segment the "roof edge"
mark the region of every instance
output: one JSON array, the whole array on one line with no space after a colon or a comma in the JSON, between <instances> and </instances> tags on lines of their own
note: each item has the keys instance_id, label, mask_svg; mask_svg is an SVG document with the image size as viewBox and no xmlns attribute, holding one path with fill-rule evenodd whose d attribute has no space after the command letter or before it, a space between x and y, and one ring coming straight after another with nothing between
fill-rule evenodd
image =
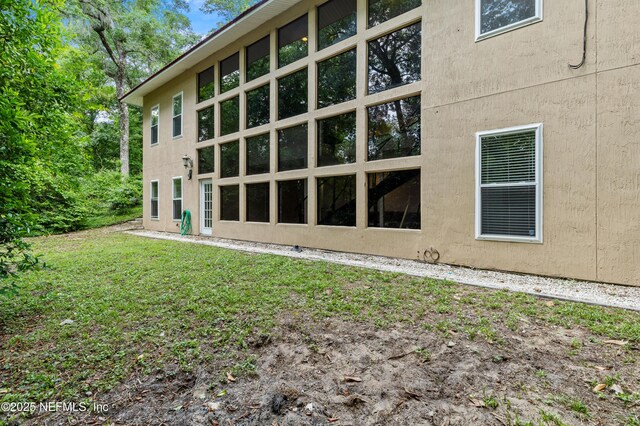
<instances>
[{"instance_id":1,"label":"roof edge","mask_svg":"<svg viewBox=\"0 0 640 426\"><path fill-rule=\"evenodd\" d=\"M124 94L119 100L121 102L130 103L136 105L138 103L128 102L127 99L144 86L192 54L213 40L218 36L248 16L254 13L261 7L273 0L261 0L243 12L217 30L205 37L193 46L173 60Z\"/></svg>"}]
</instances>

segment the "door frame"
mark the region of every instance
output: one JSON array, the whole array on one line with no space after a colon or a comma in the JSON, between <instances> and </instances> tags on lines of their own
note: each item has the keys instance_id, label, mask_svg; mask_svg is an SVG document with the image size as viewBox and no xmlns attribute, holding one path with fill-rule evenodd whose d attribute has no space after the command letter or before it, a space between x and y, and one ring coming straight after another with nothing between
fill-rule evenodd
<instances>
[{"instance_id":1,"label":"door frame","mask_svg":"<svg viewBox=\"0 0 640 426\"><path fill-rule=\"evenodd\" d=\"M212 179L201 179L200 182L200 228L199 230L201 235L212 235L212 228L205 228L205 185L210 183L211 187L211 220L213 225L213 183Z\"/></svg>"}]
</instances>

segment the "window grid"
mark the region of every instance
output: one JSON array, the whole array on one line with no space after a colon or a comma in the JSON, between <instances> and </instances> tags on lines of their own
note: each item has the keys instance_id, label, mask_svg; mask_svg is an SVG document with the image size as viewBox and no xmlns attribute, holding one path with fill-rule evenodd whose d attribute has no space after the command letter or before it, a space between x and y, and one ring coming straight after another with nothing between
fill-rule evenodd
<instances>
[{"instance_id":1,"label":"window grid","mask_svg":"<svg viewBox=\"0 0 640 426\"><path fill-rule=\"evenodd\" d=\"M172 206L173 214L172 216L174 221L179 221L182 217L182 208L183 192L182 177L174 177L172 180Z\"/></svg>"},{"instance_id":2,"label":"window grid","mask_svg":"<svg viewBox=\"0 0 640 426\"><path fill-rule=\"evenodd\" d=\"M542 173L543 125L541 123L476 133L476 152L476 239L481 240L539 243L543 243L543 198ZM514 196L509 192L518 189L529 189L535 191L535 234L530 236L501 234L491 234L483 233L483 193L488 195L490 190L506 192L506 196ZM490 174L482 169L486 165L483 161L483 143L492 136L507 137L525 134L529 132L535 132L535 144L533 158L533 171L526 171L521 161L512 168L505 174ZM533 173L534 179L528 176Z\"/></svg>"},{"instance_id":3,"label":"window grid","mask_svg":"<svg viewBox=\"0 0 640 426\"><path fill-rule=\"evenodd\" d=\"M240 139L240 176L226 178L218 187L240 184L240 221L245 222L245 185L263 182L268 177L273 189L270 193L271 209L270 224L278 224L278 207L277 192L278 182L294 179L305 179L308 187L307 226L316 225L316 178L357 173L358 193L366 180L366 173L420 168L421 156L381 160L373 162L367 161L367 108L379 104L422 94L421 82L415 82L383 92L367 95L367 72L358 72L356 83L356 99L321 109L317 108L317 94L314 83L317 79L317 67L319 63L351 50L356 50L358 68L367 69L367 42L422 21L421 7L414 9L371 28L367 28L367 15L359 13L357 17L357 34L318 51L317 38L317 7L308 10L308 52L306 56L280 68L278 66L278 28L273 28L268 34L259 33L240 50L240 86L223 93L217 88L215 97L196 104L199 110L215 104L220 111L220 104L235 97L240 96L240 128L238 133L220 136L220 119L216 124L216 138L207 142L218 146ZM317 168L317 121L356 111L356 162ZM283 77L308 68L308 112L278 121L278 81ZM280 130L305 124L308 126L308 159L306 168L278 172L278 135ZM252 175L246 174L246 139L264 134L266 130L270 137L270 171L266 174ZM270 122L266 125L246 129L246 94L267 84L270 88ZM270 41L270 62L269 73L247 82L246 75L246 47L268 36ZM220 60L228 58L228 54L218 56L215 69L218 75ZM357 228L367 228L366 220L359 217ZM358 194L358 207L363 203L364 195ZM358 10L366 6L366 2L358 1ZM365 173L356 172L364 163ZM214 174L214 180L221 173L217 169ZM421 69L425 58L421 53ZM367 211L364 203L359 210ZM289 23L284 21L279 28Z\"/></svg>"},{"instance_id":4,"label":"window grid","mask_svg":"<svg viewBox=\"0 0 640 426\"><path fill-rule=\"evenodd\" d=\"M172 134L173 138L177 138L182 137L183 131L183 112L184 108L183 91L173 96L172 101Z\"/></svg>"}]
</instances>

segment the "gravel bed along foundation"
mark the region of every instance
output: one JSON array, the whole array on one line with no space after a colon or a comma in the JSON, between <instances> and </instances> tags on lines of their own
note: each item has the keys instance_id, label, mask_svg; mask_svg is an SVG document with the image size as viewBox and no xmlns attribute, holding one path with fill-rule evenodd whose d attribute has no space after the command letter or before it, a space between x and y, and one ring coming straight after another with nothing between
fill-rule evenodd
<instances>
[{"instance_id":1,"label":"gravel bed along foundation","mask_svg":"<svg viewBox=\"0 0 640 426\"><path fill-rule=\"evenodd\" d=\"M474 269L443 264L430 264L417 261L362 254L339 252L307 248L295 252L290 246L197 236L185 236L157 231L137 230L127 232L128 234L150 238L199 244L254 253L278 255L301 259L316 260L389 272L401 273L415 276L446 280L468 285L521 292L543 297L621 308L640 311L640 287L629 287L619 285L580 281L485 270Z\"/></svg>"}]
</instances>

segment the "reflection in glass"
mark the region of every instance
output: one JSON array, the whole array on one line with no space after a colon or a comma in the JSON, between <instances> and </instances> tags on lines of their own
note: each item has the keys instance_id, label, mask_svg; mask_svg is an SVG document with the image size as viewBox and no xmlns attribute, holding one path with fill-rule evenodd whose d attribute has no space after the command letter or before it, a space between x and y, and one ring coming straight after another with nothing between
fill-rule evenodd
<instances>
[{"instance_id":1,"label":"reflection in glass","mask_svg":"<svg viewBox=\"0 0 640 426\"><path fill-rule=\"evenodd\" d=\"M183 97L182 93L181 93L173 97L173 131L172 136L175 137L182 136L182 125L183 103Z\"/></svg>"},{"instance_id":2,"label":"reflection in glass","mask_svg":"<svg viewBox=\"0 0 640 426\"><path fill-rule=\"evenodd\" d=\"M421 0L369 0L368 13L368 24L370 28L381 23L400 15L421 5Z\"/></svg>"},{"instance_id":3,"label":"reflection in glass","mask_svg":"<svg viewBox=\"0 0 640 426\"><path fill-rule=\"evenodd\" d=\"M246 127L250 128L266 124L268 124L270 119L270 111L269 107L270 103L270 95L269 97L270 88L269 84L267 84L249 92L247 92L247 104Z\"/></svg>"},{"instance_id":4,"label":"reflection in glass","mask_svg":"<svg viewBox=\"0 0 640 426\"><path fill-rule=\"evenodd\" d=\"M356 226L356 175L350 175L348 176L341 176L322 178L317 178L318 225L345 226Z\"/></svg>"},{"instance_id":5,"label":"reflection in glass","mask_svg":"<svg viewBox=\"0 0 640 426\"><path fill-rule=\"evenodd\" d=\"M209 107L202 110L198 111L198 142L200 142L214 138L215 118L214 109L213 105Z\"/></svg>"},{"instance_id":6,"label":"reflection in glass","mask_svg":"<svg viewBox=\"0 0 640 426\"><path fill-rule=\"evenodd\" d=\"M246 48L246 81L248 82L269 73L270 67L270 37L267 36L251 45Z\"/></svg>"},{"instance_id":7,"label":"reflection in glass","mask_svg":"<svg viewBox=\"0 0 640 426\"><path fill-rule=\"evenodd\" d=\"M489 32L536 16L536 0L481 0L481 26L480 33L484 34Z\"/></svg>"},{"instance_id":8,"label":"reflection in glass","mask_svg":"<svg viewBox=\"0 0 640 426\"><path fill-rule=\"evenodd\" d=\"M213 66L199 73L198 74L198 102L202 102L215 96L215 81L214 68Z\"/></svg>"},{"instance_id":9,"label":"reflection in glass","mask_svg":"<svg viewBox=\"0 0 640 426\"><path fill-rule=\"evenodd\" d=\"M318 63L318 84L317 88L318 92L318 108L321 108L355 99L356 95L356 50L354 49Z\"/></svg>"},{"instance_id":10,"label":"reflection in glass","mask_svg":"<svg viewBox=\"0 0 640 426\"><path fill-rule=\"evenodd\" d=\"M221 178L234 177L239 176L239 141L235 141L220 145L221 153L221 162L220 166Z\"/></svg>"},{"instance_id":11,"label":"reflection in glass","mask_svg":"<svg viewBox=\"0 0 640 426\"><path fill-rule=\"evenodd\" d=\"M368 225L372 227L414 229L420 229L421 225L420 200L420 170L404 170L382 173L368 173Z\"/></svg>"},{"instance_id":12,"label":"reflection in glass","mask_svg":"<svg viewBox=\"0 0 640 426\"><path fill-rule=\"evenodd\" d=\"M369 161L391 158L419 155L421 138L420 111L420 95L375 106L368 107L368 157Z\"/></svg>"},{"instance_id":13,"label":"reflection in glass","mask_svg":"<svg viewBox=\"0 0 640 426\"><path fill-rule=\"evenodd\" d=\"M235 88L239 86L240 79L239 64L239 53L235 53L235 54L220 62L220 93L224 93Z\"/></svg>"},{"instance_id":14,"label":"reflection in glass","mask_svg":"<svg viewBox=\"0 0 640 426\"><path fill-rule=\"evenodd\" d=\"M278 131L278 171L283 171L307 168L308 129L306 123L295 127L284 129Z\"/></svg>"},{"instance_id":15,"label":"reflection in glass","mask_svg":"<svg viewBox=\"0 0 640 426\"><path fill-rule=\"evenodd\" d=\"M278 182L278 223L286 223L307 224L307 179L301 179L299 180L294 180Z\"/></svg>"},{"instance_id":16,"label":"reflection in glass","mask_svg":"<svg viewBox=\"0 0 640 426\"><path fill-rule=\"evenodd\" d=\"M220 130L221 136L237 132L239 131L239 96L227 100L220 103L220 121Z\"/></svg>"},{"instance_id":17,"label":"reflection in glass","mask_svg":"<svg viewBox=\"0 0 640 426\"><path fill-rule=\"evenodd\" d=\"M213 173L215 168L215 146L211 146L209 147L200 149L197 151L198 155L198 174L202 174Z\"/></svg>"},{"instance_id":18,"label":"reflection in glass","mask_svg":"<svg viewBox=\"0 0 640 426\"><path fill-rule=\"evenodd\" d=\"M331 0L318 7L318 50L323 49L340 41L355 35L357 30L356 25L356 0Z\"/></svg>"},{"instance_id":19,"label":"reflection in glass","mask_svg":"<svg viewBox=\"0 0 640 426\"><path fill-rule=\"evenodd\" d=\"M224 221L239 221L239 185L232 185L228 186L220 186L220 219Z\"/></svg>"},{"instance_id":20,"label":"reflection in glass","mask_svg":"<svg viewBox=\"0 0 640 426\"><path fill-rule=\"evenodd\" d=\"M368 83L369 93L377 93L395 87L418 81L421 77L421 25L419 22L367 43L369 48L368 55L369 61L368 68Z\"/></svg>"},{"instance_id":21,"label":"reflection in glass","mask_svg":"<svg viewBox=\"0 0 640 426\"><path fill-rule=\"evenodd\" d=\"M308 55L308 18L306 14L278 30L278 68L283 67Z\"/></svg>"},{"instance_id":22,"label":"reflection in glass","mask_svg":"<svg viewBox=\"0 0 640 426\"><path fill-rule=\"evenodd\" d=\"M158 106L151 108L151 145L155 145L155 144L159 143L159 107Z\"/></svg>"},{"instance_id":23,"label":"reflection in glass","mask_svg":"<svg viewBox=\"0 0 640 426\"><path fill-rule=\"evenodd\" d=\"M308 93L307 87L308 73L307 68L284 77L278 80L278 119L280 120L308 112L308 103L307 99Z\"/></svg>"},{"instance_id":24,"label":"reflection in glass","mask_svg":"<svg viewBox=\"0 0 640 426\"><path fill-rule=\"evenodd\" d=\"M246 221L251 222L269 222L269 188L270 184L267 182L264 183L250 184L246 184Z\"/></svg>"},{"instance_id":25,"label":"reflection in glass","mask_svg":"<svg viewBox=\"0 0 640 426\"><path fill-rule=\"evenodd\" d=\"M264 134L246 139L246 174L250 175L268 173L270 170L270 138L269 134Z\"/></svg>"},{"instance_id":26,"label":"reflection in glass","mask_svg":"<svg viewBox=\"0 0 640 426\"><path fill-rule=\"evenodd\" d=\"M325 119L318 121L318 167L351 163L355 163L356 147L356 116L355 112L349 113Z\"/></svg>"}]
</instances>

